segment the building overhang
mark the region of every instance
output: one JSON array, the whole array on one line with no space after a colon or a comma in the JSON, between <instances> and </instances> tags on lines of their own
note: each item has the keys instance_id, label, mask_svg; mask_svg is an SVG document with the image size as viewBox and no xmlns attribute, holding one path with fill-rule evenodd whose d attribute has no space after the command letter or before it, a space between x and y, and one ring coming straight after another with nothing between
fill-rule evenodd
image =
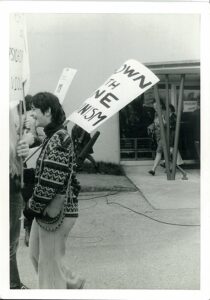
<instances>
[{"instance_id":1,"label":"building overhang","mask_svg":"<svg viewBox=\"0 0 210 300\"><path fill-rule=\"evenodd\" d=\"M200 62L198 61L181 61L179 62L174 62L152 63L145 63L146 66L154 73L155 73L160 80L159 84L165 84L166 80L168 76L168 80L169 84L174 84L179 86L180 82L181 75L185 75L185 86L189 87L194 86L195 88L199 88L200 86Z\"/></svg>"}]
</instances>

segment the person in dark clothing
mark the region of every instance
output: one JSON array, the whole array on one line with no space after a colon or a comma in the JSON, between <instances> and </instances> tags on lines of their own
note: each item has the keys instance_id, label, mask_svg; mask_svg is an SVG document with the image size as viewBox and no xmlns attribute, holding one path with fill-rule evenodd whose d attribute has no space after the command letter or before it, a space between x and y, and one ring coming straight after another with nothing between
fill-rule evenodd
<instances>
[{"instance_id":1,"label":"person in dark clothing","mask_svg":"<svg viewBox=\"0 0 210 300\"><path fill-rule=\"evenodd\" d=\"M169 129L170 133L169 137L170 157L169 161L172 161L173 150L174 148L175 135L176 125L177 117L176 115L174 106L171 104L169 104ZM175 163L179 166L183 164L184 163L183 161L180 153L178 149L177 154L177 163ZM165 168L165 160L159 165Z\"/></svg>"},{"instance_id":2,"label":"person in dark clothing","mask_svg":"<svg viewBox=\"0 0 210 300\"><path fill-rule=\"evenodd\" d=\"M28 139L29 148L33 148L39 146L42 142L44 138L44 136L40 136L37 131L36 124L35 126L35 121L31 115L32 103L32 96L28 94L25 98L25 103L26 113L23 117L24 124L23 129L24 135L27 135ZM32 168L27 168L27 164L24 164L24 186L21 191L25 205L32 195L34 186L35 170ZM24 241L26 246L28 247L30 234L32 223L32 219L27 219L25 216L24 219L23 225L25 230L25 234ZM23 110L23 101L22 103L22 112ZM19 110L20 109L20 105L19 104L18 109Z\"/></svg>"},{"instance_id":3,"label":"person in dark clothing","mask_svg":"<svg viewBox=\"0 0 210 300\"><path fill-rule=\"evenodd\" d=\"M152 169L147 172L153 176L155 175L155 173L156 169L160 163L162 157L163 151L163 147L162 143L160 127L160 123L157 111L157 105L158 104L154 103L155 115L153 123L148 127L148 131L150 132L151 131L153 132L156 140L157 145L156 154L154 161L154 163ZM165 104L163 103L161 103L162 113L162 119L164 127L166 126L165 114L166 112Z\"/></svg>"},{"instance_id":4,"label":"person in dark clothing","mask_svg":"<svg viewBox=\"0 0 210 300\"><path fill-rule=\"evenodd\" d=\"M9 150L9 154L10 162L9 160L10 178L10 233L10 289L27 289L27 287L21 282L19 273L18 268L16 255L18 248L20 232L21 224L21 215L23 203L21 192L21 163L20 158L24 159L28 155L29 151L29 147L27 143L23 138L20 141L16 128L14 120L15 118L15 111L10 109L9 124L10 141Z\"/></svg>"}]
</instances>

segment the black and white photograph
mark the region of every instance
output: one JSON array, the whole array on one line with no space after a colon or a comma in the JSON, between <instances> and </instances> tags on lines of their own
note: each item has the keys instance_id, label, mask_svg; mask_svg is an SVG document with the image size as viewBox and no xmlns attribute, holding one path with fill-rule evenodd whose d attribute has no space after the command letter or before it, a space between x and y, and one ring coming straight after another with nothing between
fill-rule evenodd
<instances>
[{"instance_id":1,"label":"black and white photograph","mask_svg":"<svg viewBox=\"0 0 210 300\"><path fill-rule=\"evenodd\" d=\"M155 297L161 299L210 299L210 293L208 285L210 260L207 254L209 249L209 188L208 184L209 168L209 98L209 38L210 10L209 3L147 3L119 1L115 2L45 1L36 2L3 1L1 14L2 52L1 57L4 65L1 71L2 91L1 127L3 132L0 158L3 167L1 173L2 190L1 203L1 239L4 245L1 250L1 267L2 271L0 298L8 299L151 299Z\"/></svg>"}]
</instances>

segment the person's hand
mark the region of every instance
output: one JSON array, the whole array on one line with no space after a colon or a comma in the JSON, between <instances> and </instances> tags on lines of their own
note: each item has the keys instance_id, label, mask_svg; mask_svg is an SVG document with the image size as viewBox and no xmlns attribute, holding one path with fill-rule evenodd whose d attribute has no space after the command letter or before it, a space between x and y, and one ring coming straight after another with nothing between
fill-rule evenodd
<instances>
[{"instance_id":1,"label":"person's hand","mask_svg":"<svg viewBox=\"0 0 210 300\"><path fill-rule=\"evenodd\" d=\"M43 213L44 216L48 215L49 217L53 218L57 216L60 212L65 199L63 198L66 196L61 195L57 195L45 209Z\"/></svg>"},{"instance_id":2,"label":"person's hand","mask_svg":"<svg viewBox=\"0 0 210 300\"><path fill-rule=\"evenodd\" d=\"M30 132L25 132L23 135L22 139L29 145L30 145L30 146L34 144L35 140L35 138L33 134L29 131Z\"/></svg>"},{"instance_id":3,"label":"person's hand","mask_svg":"<svg viewBox=\"0 0 210 300\"><path fill-rule=\"evenodd\" d=\"M17 156L20 157L26 158L29 154L29 147L28 143L24 140L21 139L17 144L16 153L17 151Z\"/></svg>"},{"instance_id":4,"label":"person's hand","mask_svg":"<svg viewBox=\"0 0 210 300\"><path fill-rule=\"evenodd\" d=\"M27 117L24 122L24 128L28 129L29 131L31 128L31 123L29 119Z\"/></svg>"},{"instance_id":5,"label":"person's hand","mask_svg":"<svg viewBox=\"0 0 210 300\"><path fill-rule=\"evenodd\" d=\"M54 218L60 213L60 208L52 206L47 206L44 211L43 214L44 216L48 215L49 217Z\"/></svg>"}]
</instances>

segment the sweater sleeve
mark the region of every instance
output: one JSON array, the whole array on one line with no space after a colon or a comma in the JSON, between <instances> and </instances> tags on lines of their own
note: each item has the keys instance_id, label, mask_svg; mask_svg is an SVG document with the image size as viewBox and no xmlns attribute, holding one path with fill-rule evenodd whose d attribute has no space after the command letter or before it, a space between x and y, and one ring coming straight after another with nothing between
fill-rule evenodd
<instances>
[{"instance_id":1,"label":"sweater sleeve","mask_svg":"<svg viewBox=\"0 0 210 300\"><path fill-rule=\"evenodd\" d=\"M57 194L65 194L68 180L70 175L73 171L74 163L74 155L73 148L70 136L66 133L60 132L62 133L56 133L50 140L46 148L44 156L41 160L40 171L37 175L39 178L38 182L35 185L33 195L30 201L29 206L33 211L40 214Z\"/></svg>"}]
</instances>

